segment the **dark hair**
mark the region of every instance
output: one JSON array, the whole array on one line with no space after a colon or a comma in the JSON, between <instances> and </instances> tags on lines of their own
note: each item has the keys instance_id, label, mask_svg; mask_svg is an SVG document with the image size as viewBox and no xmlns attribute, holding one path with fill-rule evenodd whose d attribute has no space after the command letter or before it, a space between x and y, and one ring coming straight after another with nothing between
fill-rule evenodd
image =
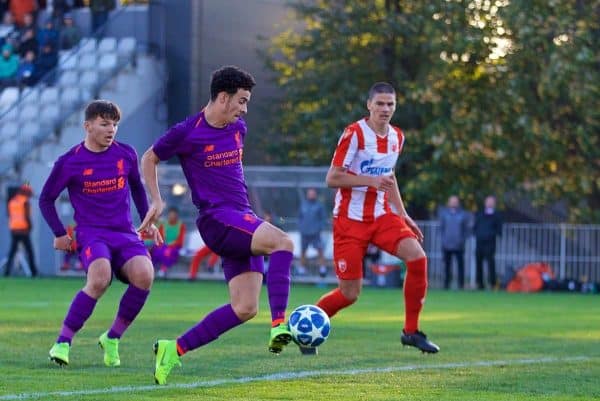
<instances>
[{"instance_id":1,"label":"dark hair","mask_svg":"<svg viewBox=\"0 0 600 401\"><path fill-rule=\"evenodd\" d=\"M168 213L175 212L177 214L179 214L179 209L177 207L173 206L172 206L168 208Z\"/></svg>"},{"instance_id":2,"label":"dark hair","mask_svg":"<svg viewBox=\"0 0 600 401\"><path fill-rule=\"evenodd\" d=\"M374 84L373 84L369 91L368 95L368 99L371 100L377 94L385 93L390 94L394 94L396 93L394 87L390 84L386 82L378 82Z\"/></svg>"},{"instance_id":3,"label":"dark hair","mask_svg":"<svg viewBox=\"0 0 600 401\"><path fill-rule=\"evenodd\" d=\"M121 112L119 107L114 103L107 100L95 100L88 104L85 110L85 121L90 121L100 117L118 122L120 121L121 117Z\"/></svg>"},{"instance_id":4,"label":"dark hair","mask_svg":"<svg viewBox=\"0 0 600 401\"><path fill-rule=\"evenodd\" d=\"M225 92L231 95L237 93L238 89L242 89L250 91L252 90L256 83L253 77L247 72L235 66L224 66L213 72L210 85L210 90L211 100L214 101L220 92Z\"/></svg>"}]
</instances>

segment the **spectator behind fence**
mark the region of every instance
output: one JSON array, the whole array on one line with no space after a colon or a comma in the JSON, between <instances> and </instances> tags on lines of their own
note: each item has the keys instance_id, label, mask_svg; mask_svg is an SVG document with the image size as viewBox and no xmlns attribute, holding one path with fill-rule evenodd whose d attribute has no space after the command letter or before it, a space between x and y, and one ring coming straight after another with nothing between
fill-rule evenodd
<instances>
[{"instance_id":1,"label":"spectator behind fence","mask_svg":"<svg viewBox=\"0 0 600 401\"><path fill-rule=\"evenodd\" d=\"M26 53L32 51L37 56L40 47L34 29L27 29L20 38L18 45L18 52L21 57L25 57Z\"/></svg>"},{"instance_id":2,"label":"spectator behind fence","mask_svg":"<svg viewBox=\"0 0 600 401\"><path fill-rule=\"evenodd\" d=\"M456 260L458 275L458 288L464 288L464 257L465 243L468 236L470 220L469 214L460 207L460 202L458 196L454 195L449 197L446 207L440 209L439 214L442 248L444 259L445 269L444 288L449 290L452 279L452 257Z\"/></svg>"},{"instance_id":3,"label":"spectator behind fence","mask_svg":"<svg viewBox=\"0 0 600 401\"><path fill-rule=\"evenodd\" d=\"M54 48L58 48L59 36L59 32L56 28L54 22L49 18L45 23L43 28L38 31L36 37L41 48L47 45L51 45Z\"/></svg>"},{"instance_id":4,"label":"spectator behind fence","mask_svg":"<svg viewBox=\"0 0 600 401\"><path fill-rule=\"evenodd\" d=\"M82 37L82 33L80 28L75 24L71 14L65 14L63 21L63 26L60 31L60 36L59 41L60 45L60 49L65 50L70 49L74 47L78 44Z\"/></svg>"},{"instance_id":5,"label":"spectator behind fence","mask_svg":"<svg viewBox=\"0 0 600 401\"><path fill-rule=\"evenodd\" d=\"M11 244L7 260L5 267L4 276L9 276L17 250L20 243L24 245L26 252L30 269L32 276L36 276L37 272L30 235L32 227L31 220L31 207L29 201L33 194L31 187L27 184L23 184L18 190L10 199L7 206L9 227L11 234Z\"/></svg>"},{"instance_id":6,"label":"spectator behind fence","mask_svg":"<svg viewBox=\"0 0 600 401\"><path fill-rule=\"evenodd\" d=\"M55 77L54 70L58 64L58 53L52 45L48 44L41 48L41 52L37 58L35 66L35 78L36 82L42 80L51 86L54 82Z\"/></svg>"},{"instance_id":7,"label":"spectator behind fence","mask_svg":"<svg viewBox=\"0 0 600 401\"><path fill-rule=\"evenodd\" d=\"M476 280L478 289L484 289L483 276L483 263L487 261L488 273L488 280L491 287L495 288L497 284L495 265L496 238L502 235L502 216L496 209L496 198L491 195L485 198L484 210L477 212L474 223L474 233L476 240Z\"/></svg>"},{"instance_id":8,"label":"spectator behind fence","mask_svg":"<svg viewBox=\"0 0 600 401\"><path fill-rule=\"evenodd\" d=\"M179 210L175 207L170 207L168 211L167 219L166 223L161 223L159 230L164 242L162 245L155 246L152 250L152 260L159 265L158 277L164 278L169 268L176 264L179 258L179 254L180 250L183 246L186 227L179 217Z\"/></svg>"},{"instance_id":9,"label":"spectator behind fence","mask_svg":"<svg viewBox=\"0 0 600 401\"><path fill-rule=\"evenodd\" d=\"M108 20L109 12L116 7L116 0L89 0L90 8L92 19L92 31L95 32L105 25ZM100 32L98 36L102 36L102 32Z\"/></svg>"},{"instance_id":10,"label":"spectator behind fence","mask_svg":"<svg viewBox=\"0 0 600 401\"><path fill-rule=\"evenodd\" d=\"M20 27L27 26L27 14L29 14L33 17L38 9L37 0L10 0L10 10L14 17L16 24Z\"/></svg>"},{"instance_id":11,"label":"spectator behind fence","mask_svg":"<svg viewBox=\"0 0 600 401\"><path fill-rule=\"evenodd\" d=\"M321 233L327 221L327 215L323 204L319 201L317 191L313 187L306 190L305 199L302 200L298 213L298 227L301 237L301 244L300 265L298 268L298 273L303 274L306 270L306 251L309 246L314 247L318 252L319 273L322 277L326 276L327 271L324 259L324 249L323 242L321 238Z\"/></svg>"},{"instance_id":12,"label":"spectator behind fence","mask_svg":"<svg viewBox=\"0 0 600 401\"><path fill-rule=\"evenodd\" d=\"M31 86L35 85L35 55L33 51L28 51L25 56L21 61L17 71L16 76L17 82L19 86Z\"/></svg>"},{"instance_id":13,"label":"spectator behind fence","mask_svg":"<svg viewBox=\"0 0 600 401\"><path fill-rule=\"evenodd\" d=\"M2 54L0 58L0 86L4 87L14 85L16 84L16 77L17 71L19 67L19 57L13 53L13 47L9 44L5 44L2 48Z\"/></svg>"}]
</instances>

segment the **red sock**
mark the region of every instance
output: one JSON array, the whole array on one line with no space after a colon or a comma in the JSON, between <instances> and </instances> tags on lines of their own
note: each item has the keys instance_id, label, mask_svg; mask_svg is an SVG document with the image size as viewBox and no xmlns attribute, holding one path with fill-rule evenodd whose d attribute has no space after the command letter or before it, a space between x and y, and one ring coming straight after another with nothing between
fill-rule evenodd
<instances>
[{"instance_id":1,"label":"red sock","mask_svg":"<svg viewBox=\"0 0 600 401\"><path fill-rule=\"evenodd\" d=\"M339 288L337 288L332 291L322 296L317 303L317 305L326 312L329 317L333 317L338 311L354 303L356 301L350 301L344 296Z\"/></svg>"},{"instance_id":2,"label":"red sock","mask_svg":"<svg viewBox=\"0 0 600 401\"><path fill-rule=\"evenodd\" d=\"M413 333L417 331L419 327L419 315L424 304L427 288L427 257L406 262L407 268L407 272L404 284L405 316L405 322L404 331L407 333Z\"/></svg>"}]
</instances>

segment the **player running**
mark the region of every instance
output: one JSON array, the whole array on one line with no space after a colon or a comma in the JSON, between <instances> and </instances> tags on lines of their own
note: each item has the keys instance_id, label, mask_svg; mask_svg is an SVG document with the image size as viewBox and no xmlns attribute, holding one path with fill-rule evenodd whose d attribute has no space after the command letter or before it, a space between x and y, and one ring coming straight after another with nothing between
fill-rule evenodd
<instances>
[{"instance_id":1,"label":"player running","mask_svg":"<svg viewBox=\"0 0 600 401\"><path fill-rule=\"evenodd\" d=\"M405 210L394 172L395 165L404 143L404 135L400 129L389 124L397 105L395 89L387 83L376 83L370 88L367 104L370 116L347 126L339 141L326 180L329 187L338 188L335 200L333 229L335 268L339 283L338 288L324 295L317 303L331 318L340 310L355 303L361 291L363 275L363 261L369 242L406 262L407 272L404 284L405 320L401 340L402 344L413 346L426 353L436 353L440 348L428 340L425 334L419 330L419 315L425 300L427 285L427 258L420 244L424 235ZM301 348L302 353L316 353L316 348Z\"/></svg>"},{"instance_id":2,"label":"player running","mask_svg":"<svg viewBox=\"0 0 600 401\"><path fill-rule=\"evenodd\" d=\"M82 327L93 311L98 299L104 294L111 282L113 274L128 286L121 299L117 314L110 329L99 337L99 344L104 351L104 363L108 366L120 366L118 347L120 338L136 317L146 302L153 280L153 267L144 245L133 227L130 209L130 193L141 219L148 211L148 201L140 178L136 151L131 147L114 140L121 114L117 104L104 100L95 100L86 107L84 127L86 134L84 141L71 149L57 160L40 194L40 210L55 236L54 243L55 249L66 251L72 250L72 240L59 219L54 203L65 187L68 191L70 201L74 209L79 255L82 264L87 273L87 281L82 290L77 293L71 304L56 342L49 352L50 359L60 365L68 365L69 353L73 337ZM148 233L158 242L162 241L155 226L148 226Z\"/></svg>"},{"instance_id":3,"label":"player running","mask_svg":"<svg viewBox=\"0 0 600 401\"><path fill-rule=\"evenodd\" d=\"M181 356L216 339L225 332L252 318L257 314L259 297L264 272L263 255L270 255L269 270L266 281L272 321L268 350L277 354L292 340L285 318L290 286L290 268L293 255L293 243L287 234L256 216L250 207L242 166L242 155L247 126L243 120L255 81L251 75L237 67L227 66L213 72L210 87L210 100L203 110L169 129L142 157L142 172L152 200L150 210L139 229L144 229L159 217L164 207L157 183L157 164L174 156L178 157L192 194L192 200L200 213L196 223L205 244L222 258L222 266L229 289L230 303L217 308L176 340L160 340L155 344L156 360L154 377L157 384L165 384L167 377L174 366L179 365Z\"/></svg>"}]
</instances>

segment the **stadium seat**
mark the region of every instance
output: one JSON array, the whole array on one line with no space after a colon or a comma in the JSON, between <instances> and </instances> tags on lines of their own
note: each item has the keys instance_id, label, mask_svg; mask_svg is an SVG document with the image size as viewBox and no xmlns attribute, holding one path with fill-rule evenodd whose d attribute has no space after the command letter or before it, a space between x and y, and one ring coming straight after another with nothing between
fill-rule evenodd
<instances>
[{"instance_id":1,"label":"stadium seat","mask_svg":"<svg viewBox=\"0 0 600 401\"><path fill-rule=\"evenodd\" d=\"M40 121L42 124L55 125L59 120L61 113L60 106L57 104L46 104L41 110L39 116Z\"/></svg>"},{"instance_id":2,"label":"stadium seat","mask_svg":"<svg viewBox=\"0 0 600 401\"><path fill-rule=\"evenodd\" d=\"M94 38L82 38L82 39L79 44L79 50L80 54L87 53L92 53L96 52L97 42L98 41Z\"/></svg>"},{"instance_id":3,"label":"stadium seat","mask_svg":"<svg viewBox=\"0 0 600 401\"><path fill-rule=\"evenodd\" d=\"M83 89L86 90L91 91L95 88L99 81L99 77L97 72L95 71L86 71L81 74L79 82L79 86Z\"/></svg>"},{"instance_id":4,"label":"stadium seat","mask_svg":"<svg viewBox=\"0 0 600 401\"><path fill-rule=\"evenodd\" d=\"M59 89L56 87L47 87L41 90L39 101L40 104L50 104L57 103L59 99Z\"/></svg>"},{"instance_id":5,"label":"stadium seat","mask_svg":"<svg viewBox=\"0 0 600 401\"><path fill-rule=\"evenodd\" d=\"M97 60L97 55L94 53L86 53L81 56L79 60L78 69L82 71L91 70L96 68Z\"/></svg>"},{"instance_id":6,"label":"stadium seat","mask_svg":"<svg viewBox=\"0 0 600 401\"><path fill-rule=\"evenodd\" d=\"M114 71L117 66L117 55L114 53L107 53L102 55L101 55L100 59L98 63L98 69L103 76L109 75Z\"/></svg>"},{"instance_id":7,"label":"stadium seat","mask_svg":"<svg viewBox=\"0 0 600 401\"><path fill-rule=\"evenodd\" d=\"M11 140L17 137L19 132L19 126L17 122L13 122L11 121L3 124L0 128L0 140Z\"/></svg>"},{"instance_id":8,"label":"stadium seat","mask_svg":"<svg viewBox=\"0 0 600 401\"><path fill-rule=\"evenodd\" d=\"M6 87L0 94L0 113L7 111L14 103L18 101L19 97L19 87Z\"/></svg>"},{"instance_id":9,"label":"stadium seat","mask_svg":"<svg viewBox=\"0 0 600 401\"><path fill-rule=\"evenodd\" d=\"M8 161L12 161L17 153L18 151L18 144L16 140L4 140L0 145L0 159L3 160Z\"/></svg>"},{"instance_id":10,"label":"stadium seat","mask_svg":"<svg viewBox=\"0 0 600 401\"><path fill-rule=\"evenodd\" d=\"M57 84L63 87L72 87L77 85L79 79L78 72L74 70L67 70L62 72L60 76Z\"/></svg>"},{"instance_id":11,"label":"stadium seat","mask_svg":"<svg viewBox=\"0 0 600 401\"><path fill-rule=\"evenodd\" d=\"M98 53L111 53L116 51L117 49L117 42L116 38L110 37L106 37L108 38L104 38L99 42L97 50Z\"/></svg>"},{"instance_id":12,"label":"stadium seat","mask_svg":"<svg viewBox=\"0 0 600 401\"><path fill-rule=\"evenodd\" d=\"M127 59L133 56L136 50L137 44L137 40L133 37L126 37L119 40L117 51L119 58Z\"/></svg>"},{"instance_id":13,"label":"stadium seat","mask_svg":"<svg viewBox=\"0 0 600 401\"><path fill-rule=\"evenodd\" d=\"M40 129L41 131L40 125L36 122L31 121L24 124L21 128L20 132L19 139L23 144L25 146L30 146L30 150L32 148L37 138L40 134Z\"/></svg>"},{"instance_id":14,"label":"stadium seat","mask_svg":"<svg viewBox=\"0 0 600 401\"><path fill-rule=\"evenodd\" d=\"M19 118L22 122L26 122L34 120L38 118L39 114L39 109L38 104L34 103L29 103L21 107Z\"/></svg>"},{"instance_id":15,"label":"stadium seat","mask_svg":"<svg viewBox=\"0 0 600 401\"><path fill-rule=\"evenodd\" d=\"M78 62L79 58L77 53L71 52L67 51L69 52L61 53L59 56L59 65L61 70L69 70L76 69L78 66Z\"/></svg>"},{"instance_id":16,"label":"stadium seat","mask_svg":"<svg viewBox=\"0 0 600 401\"><path fill-rule=\"evenodd\" d=\"M40 87L38 86L34 86L36 87L28 87L26 88L21 92L20 105L22 107L27 104L34 103L38 104L40 92Z\"/></svg>"},{"instance_id":17,"label":"stadium seat","mask_svg":"<svg viewBox=\"0 0 600 401\"><path fill-rule=\"evenodd\" d=\"M5 113L0 115L1 120L4 121L13 121L18 119L19 117L19 112L20 108L18 104L15 104L15 105L9 108Z\"/></svg>"},{"instance_id":18,"label":"stadium seat","mask_svg":"<svg viewBox=\"0 0 600 401\"><path fill-rule=\"evenodd\" d=\"M75 105L79 102L81 98L81 94L79 88L74 86L73 87L69 87L64 89L61 95L61 104L69 107Z\"/></svg>"}]
</instances>

